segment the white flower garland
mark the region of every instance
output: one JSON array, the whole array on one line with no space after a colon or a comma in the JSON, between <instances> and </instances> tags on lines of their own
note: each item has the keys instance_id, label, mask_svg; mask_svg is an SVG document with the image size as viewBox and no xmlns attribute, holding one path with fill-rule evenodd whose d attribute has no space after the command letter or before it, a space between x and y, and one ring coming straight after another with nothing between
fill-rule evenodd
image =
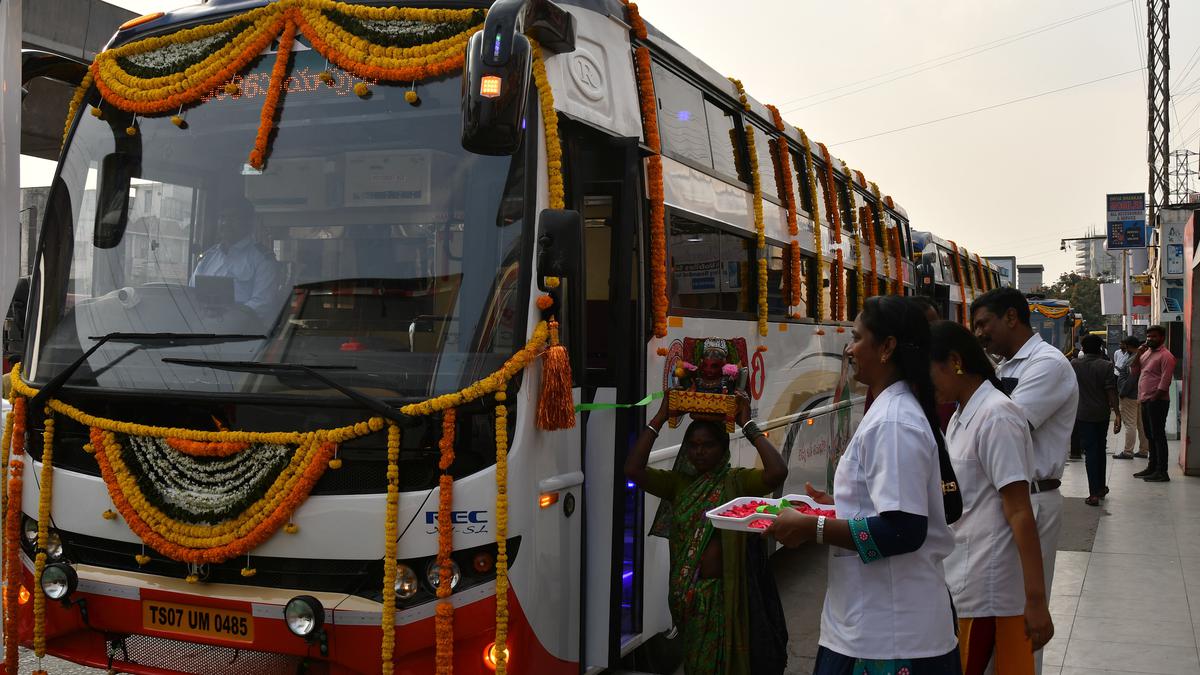
<instances>
[{"instance_id":1,"label":"white flower garland","mask_svg":"<svg viewBox=\"0 0 1200 675\"><path fill-rule=\"evenodd\" d=\"M226 458L196 458L175 450L164 439L130 435L127 446L137 467L156 488L147 497L157 491L159 506L175 507L188 521L214 523L225 520L243 502L257 498L256 493L268 487L290 462L294 449L285 445L259 444Z\"/></svg>"},{"instance_id":2,"label":"white flower garland","mask_svg":"<svg viewBox=\"0 0 1200 675\"><path fill-rule=\"evenodd\" d=\"M134 65L155 70L175 70L184 62L190 59L200 59L215 45L229 41L237 31L231 30L188 42L178 43L172 43L158 49L136 54L129 54L124 58Z\"/></svg>"}]
</instances>

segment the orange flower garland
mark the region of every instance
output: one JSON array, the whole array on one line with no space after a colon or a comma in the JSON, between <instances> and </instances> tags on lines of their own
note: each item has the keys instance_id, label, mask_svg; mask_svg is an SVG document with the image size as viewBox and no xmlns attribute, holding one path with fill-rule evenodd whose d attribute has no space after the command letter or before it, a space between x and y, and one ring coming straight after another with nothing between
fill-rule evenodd
<instances>
[{"instance_id":1,"label":"orange flower garland","mask_svg":"<svg viewBox=\"0 0 1200 675\"><path fill-rule=\"evenodd\" d=\"M855 261L855 276L857 292L856 305L856 310L861 311L864 305L866 294L864 284L863 272L864 262L862 252L861 222L858 222L858 211L854 183L853 172L847 165L845 169L847 178L847 195L850 217L850 227L852 240L854 245Z\"/></svg>"},{"instance_id":2,"label":"orange flower garland","mask_svg":"<svg viewBox=\"0 0 1200 675\"><path fill-rule=\"evenodd\" d=\"M884 201L877 183L871 182L870 186L878 208L882 235L880 243L883 255L884 283L881 293L885 295L889 293L892 282L891 277L890 264L891 258L889 250L890 248L890 235L887 223L887 213L884 207Z\"/></svg>"},{"instance_id":3,"label":"orange flower garland","mask_svg":"<svg viewBox=\"0 0 1200 675\"><path fill-rule=\"evenodd\" d=\"M810 142L806 134L802 129L798 129L801 139L804 153L806 172L812 204L811 214L813 222L813 245L817 277L816 282L816 298L817 306L814 318L819 322L825 320L824 294L823 290L824 268L824 255L821 229L820 208L817 204L817 181Z\"/></svg>"},{"instance_id":4,"label":"orange flower garland","mask_svg":"<svg viewBox=\"0 0 1200 675\"><path fill-rule=\"evenodd\" d=\"M833 300L835 305L835 312L834 319L840 321L845 320L846 299L845 294L845 279L844 256L842 248L838 248L835 252L835 265L834 278L835 296Z\"/></svg>"},{"instance_id":5,"label":"orange flower garland","mask_svg":"<svg viewBox=\"0 0 1200 675\"><path fill-rule=\"evenodd\" d=\"M860 218L866 234L871 272L868 284L868 293L872 296L879 294L877 259L875 231L875 220L874 211L869 203L860 208Z\"/></svg>"},{"instance_id":6,"label":"orange flower garland","mask_svg":"<svg viewBox=\"0 0 1200 675\"><path fill-rule=\"evenodd\" d=\"M439 467L442 472L439 480L438 545L437 563L439 570L439 581L436 591L437 599L435 624L436 646L436 672L440 675L451 673L453 669L453 622L454 608L449 599L452 592L452 579L453 525L451 518L453 495L453 478L448 471L454 460L456 409L452 408L443 412L441 438L439 442L440 454Z\"/></svg>"},{"instance_id":7,"label":"orange flower garland","mask_svg":"<svg viewBox=\"0 0 1200 675\"><path fill-rule=\"evenodd\" d=\"M195 441L179 438L168 438L164 440L169 447L184 454L196 457L227 457L245 450L251 446L246 442Z\"/></svg>"},{"instance_id":8,"label":"orange flower garland","mask_svg":"<svg viewBox=\"0 0 1200 675\"><path fill-rule=\"evenodd\" d=\"M891 231L894 238L893 244L894 250L894 261L896 269L896 280L892 290L894 294L903 296L905 294L904 283L904 268L903 264L904 254L900 226L898 225Z\"/></svg>"},{"instance_id":9,"label":"orange flower garland","mask_svg":"<svg viewBox=\"0 0 1200 675\"><path fill-rule=\"evenodd\" d=\"M959 250L956 243L950 240L955 265L955 269L959 280L960 302L959 320L965 327L967 324L967 304L965 287L967 282L963 272Z\"/></svg>"},{"instance_id":10,"label":"orange flower garland","mask_svg":"<svg viewBox=\"0 0 1200 675\"><path fill-rule=\"evenodd\" d=\"M508 435L507 430L507 407L503 402L505 397L501 391L495 396L498 403L495 410L496 478L496 516L497 520L495 540L497 545L495 590L496 612L495 635L495 672L499 675L506 675L508 652L507 646L508 614L507 596L509 587L508 572L507 539L508 521L507 470Z\"/></svg>"},{"instance_id":11,"label":"orange flower garland","mask_svg":"<svg viewBox=\"0 0 1200 675\"><path fill-rule=\"evenodd\" d=\"M842 223L838 195L836 190L835 173L832 166L832 158L826 146L822 143L818 143L824 162L825 186L825 198L826 208L830 212L832 221L831 225L834 235L834 241L839 244L842 242Z\"/></svg>"},{"instance_id":12,"label":"orange flower garland","mask_svg":"<svg viewBox=\"0 0 1200 675\"><path fill-rule=\"evenodd\" d=\"M263 169L269 136L274 128L278 104L285 88L284 81L296 33L296 23L288 22L284 28L280 40L276 59L273 66L267 95L261 111L261 116L255 140L254 147L249 156L249 164L256 169Z\"/></svg>"},{"instance_id":13,"label":"orange flower garland","mask_svg":"<svg viewBox=\"0 0 1200 675\"><path fill-rule=\"evenodd\" d=\"M799 307L802 298L799 245L796 239L799 233L794 181L790 155L785 134L786 126L778 109L771 104L766 107L771 111L776 128L781 134L780 138L776 141L781 172L781 181L786 187L783 193L787 213L788 231L791 240L789 247L792 252L789 262L788 278L789 298L788 304L793 307Z\"/></svg>"},{"instance_id":14,"label":"orange flower garland","mask_svg":"<svg viewBox=\"0 0 1200 675\"><path fill-rule=\"evenodd\" d=\"M650 247L652 326L655 337L665 337L667 333L667 314L669 303L667 295L666 268L666 241L663 169L657 115L657 99L652 76L650 51L643 43L635 47L634 51L639 101L646 145L652 152L646 161L649 206ZM642 42L647 40L646 26L635 3L626 2L627 16L633 37Z\"/></svg>"},{"instance_id":15,"label":"orange flower garland","mask_svg":"<svg viewBox=\"0 0 1200 675\"><path fill-rule=\"evenodd\" d=\"M22 565L20 561L21 513L21 498L23 486L22 475L24 467L24 458L26 423L26 400L14 394L10 413L13 423L10 439L9 467L10 471L6 493L4 571L5 578L4 599L5 622L4 629L6 671L13 675L18 672L18 616L19 612L18 593L22 585ZM15 385L19 375L19 366L15 366L11 376Z\"/></svg>"}]
</instances>

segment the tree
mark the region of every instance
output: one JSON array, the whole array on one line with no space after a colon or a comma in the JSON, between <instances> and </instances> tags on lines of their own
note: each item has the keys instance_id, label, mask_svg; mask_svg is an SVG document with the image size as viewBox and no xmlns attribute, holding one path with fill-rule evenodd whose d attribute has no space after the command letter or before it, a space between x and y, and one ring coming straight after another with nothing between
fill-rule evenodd
<instances>
[{"instance_id":1,"label":"tree","mask_svg":"<svg viewBox=\"0 0 1200 675\"><path fill-rule=\"evenodd\" d=\"M1067 300L1074 311L1083 315L1086 331L1101 330L1107 325L1101 312L1100 297L1100 281L1087 276L1083 276L1073 273L1063 273L1055 283L1040 290L1046 297Z\"/></svg>"}]
</instances>

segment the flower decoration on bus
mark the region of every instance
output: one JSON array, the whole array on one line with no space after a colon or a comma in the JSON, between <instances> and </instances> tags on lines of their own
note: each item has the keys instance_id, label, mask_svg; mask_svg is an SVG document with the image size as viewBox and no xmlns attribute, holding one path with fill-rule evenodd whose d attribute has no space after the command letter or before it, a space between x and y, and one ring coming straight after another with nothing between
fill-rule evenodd
<instances>
[{"instance_id":1,"label":"flower decoration on bus","mask_svg":"<svg viewBox=\"0 0 1200 675\"><path fill-rule=\"evenodd\" d=\"M955 242L951 240L949 243L951 244L956 274L958 281L960 299L959 316L959 320L964 326L968 326L966 290L967 278L964 273L961 263L961 257L959 253L959 248Z\"/></svg>"},{"instance_id":2,"label":"flower decoration on bus","mask_svg":"<svg viewBox=\"0 0 1200 675\"><path fill-rule=\"evenodd\" d=\"M634 46L634 61L636 69L638 93L645 143L652 153L646 158L647 195L650 212L650 265L652 320L652 329L655 337L662 338L667 335L667 312L668 308L666 258L665 205L662 157L657 115L658 103L651 70L651 57L649 49L645 44L647 40L647 29L636 4L625 1L628 21Z\"/></svg>"},{"instance_id":3,"label":"flower decoration on bus","mask_svg":"<svg viewBox=\"0 0 1200 675\"><path fill-rule=\"evenodd\" d=\"M816 203L818 198L817 182L810 141L803 129L799 129L804 155L809 191L812 199L813 239L813 246L815 257L816 278L815 282L817 303L815 318L818 322L825 320L824 291L824 254L821 229L820 208Z\"/></svg>"},{"instance_id":4,"label":"flower decoration on bus","mask_svg":"<svg viewBox=\"0 0 1200 675\"><path fill-rule=\"evenodd\" d=\"M883 271L884 285L880 292L885 295L889 293L889 286L891 283L889 232L887 226L887 218L880 189L876 183L871 182L870 187L879 211L878 217L880 222L882 235L880 243L883 255Z\"/></svg>"},{"instance_id":5,"label":"flower decoration on bus","mask_svg":"<svg viewBox=\"0 0 1200 675\"><path fill-rule=\"evenodd\" d=\"M786 188L781 191L785 202L789 235L790 239L789 248L791 252L788 263L787 278L788 297L787 302L793 307L799 307L802 295L801 289L800 258L799 243L797 239L799 233L797 209L791 158L786 139L786 125L778 108L768 104L768 109L772 114L774 124L781 135L777 141L771 141L776 150L780 168L780 184Z\"/></svg>"},{"instance_id":6,"label":"flower decoration on bus","mask_svg":"<svg viewBox=\"0 0 1200 675\"><path fill-rule=\"evenodd\" d=\"M856 287L856 311L862 311L867 293L864 284L863 268L864 264L862 249L862 241L861 228L865 226L862 220L858 218L858 208L854 183L854 171L845 165L847 180L848 209L850 216L850 227L852 240L854 246Z\"/></svg>"},{"instance_id":7,"label":"flower decoration on bus","mask_svg":"<svg viewBox=\"0 0 1200 675\"><path fill-rule=\"evenodd\" d=\"M468 39L483 26L484 10L425 9L389 6L377 7L325 0L280 0L221 21L130 42L99 54L70 104L68 126L93 84L101 96L97 110L109 106L136 115L173 115L181 119L184 107L200 103L217 90L234 97L244 94L239 82L240 75L279 39L272 76L267 89L250 164L261 169L269 152L269 140L283 95L289 88L287 68L293 41L298 34L333 65L361 80L354 86L361 96L369 93L368 83L395 83L410 87L404 98L411 103L418 101L415 83L461 71Z\"/></svg>"},{"instance_id":8,"label":"flower decoration on bus","mask_svg":"<svg viewBox=\"0 0 1200 675\"><path fill-rule=\"evenodd\" d=\"M745 123L743 127L751 180L753 213L756 236L757 288L757 310L758 330L759 336L766 336L768 332L767 318L768 314L767 297L768 275L762 189L754 129L751 124ZM743 110L750 114L751 107L742 82L735 78L728 78L736 87Z\"/></svg>"}]
</instances>

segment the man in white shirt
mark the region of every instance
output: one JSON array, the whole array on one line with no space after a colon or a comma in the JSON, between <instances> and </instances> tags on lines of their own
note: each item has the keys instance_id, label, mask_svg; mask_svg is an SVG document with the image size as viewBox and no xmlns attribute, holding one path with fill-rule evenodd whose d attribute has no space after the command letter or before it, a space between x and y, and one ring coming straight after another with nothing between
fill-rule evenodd
<instances>
[{"instance_id":1,"label":"man in white shirt","mask_svg":"<svg viewBox=\"0 0 1200 675\"><path fill-rule=\"evenodd\" d=\"M1058 490L1068 456L1078 403L1078 383L1070 363L1061 352L1043 340L1031 327L1028 300L1021 292L1011 288L1000 288L985 293L974 300L971 306L971 321L976 335L987 351L1003 359L997 373L1006 391L1021 410L1030 426L1034 449L1031 488L1031 501L1037 523L1043 561L1047 600L1050 596L1061 521L1062 495ZM1042 652L1035 654L1037 670L1041 672Z\"/></svg>"},{"instance_id":2,"label":"man in white shirt","mask_svg":"<svg viewBox=\"0 0 1200 675\"><path fill-rule=\"evenodd\" d=\"M280 269L273 256L257 244L253 239L254 207L246 200L236 199L220 206L217 220L218 243L204 252L192 274L189 285L196 286L197 277L228 277L233 279L234 302L246 307L266 321L279 310Z\"/></svg>"}]
</instances>

